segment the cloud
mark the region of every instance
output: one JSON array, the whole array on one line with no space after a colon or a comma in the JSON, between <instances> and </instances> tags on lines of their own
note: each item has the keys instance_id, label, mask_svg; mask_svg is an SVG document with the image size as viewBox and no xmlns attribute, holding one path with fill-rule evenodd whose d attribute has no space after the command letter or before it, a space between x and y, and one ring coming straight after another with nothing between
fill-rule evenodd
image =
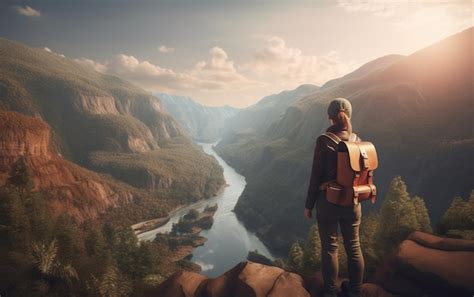
<instances>
[{"instance_id":1,"label":"cloud","mask_svg":"<svg viewBox=\"0 0 474 297\"><path fill-rule=\"evenodd\" d=\"M75 61L101 72L118 76L130 81L143 88L153 92L161 92L184 95L201 98L205 98L207 102L214 101L213 105L218 105L223 98L237 106L251 102L269 93L294 88L300 85L309 83L321 85L328 80L341 76L356 68L356 63L343 63L338 52L331 51L323 55L311 55L303 53L301 49L287 45L285 40L277 36L260 36L265 39L261 47L243 63L237 65L223 48L216 46L209 49L207 59L198 60L193 66L180 70L165 67L137 57L132 55L122 53L114 56L105 62L99 62L86 58L75 59Z\"/></svg>"},{"instance_id":2,"label":"cloud","mask_svg":"<svg viewBox=\"0 0 474 297\"><path fill-rule=\"evenodd\" d=\"M93 68L95 71L103 73L106 73L108 69L107 65L103 64L100 63L90 59L81 57L83 58L75 59L73 60L83 65Z\"/></svg>"},{"instance_id":3,"label":"cloud","mask_svg":"<svg viewBox=\"0 0 474 297\"><path fill-rule=\"evenodd\" d=\"M130 81L143 88L153 92L163 92L184 95L201 98L205 98L207 102L214 101L213 105L218 105L225 98L227 102L239 106L255 100L270 93L294 88L302 84L310 83L320 85L331 79L339 77L358 67L354 62L344 63L337 51L331 51L321 55L313 55L304 53L301 49L289 46L285 40L277 36L262 36L258 38L264 41L259 49L254 52L247 60L237 65L222 47L216 46L209 49L207 58L197 61L193 66L180 70L170 68L124 53L115 55L103 63L86 58L73 59L77 62L92 68L99 72L115 75Z\"/></svg>"},{"instance_id":4,"label":"cloud","mask_svg":"<svg viewBox=\"0 0 474 297\"><path fill-rule=\"evenodd\" d=\"M208 271L213 269L214 267L214 265L212 264L208 264L201 261L195 261L194 263L200 266L201 266L202 271Z\"/></svg>"},{"instance_id":5,"label":"cloud","mask_svg":"<svg viewBox=\"0 0 474 297\"><path fill-rule=\"evenodd\" d=\"M198 89L200 90L215 91L229 89L240 89L257 84L238 73L233 62L229 60L227 53L222 48L214 47L209 52L211 58L207 61L200 61L192 68L179 72L157 65L145 60L141 61L132 55L120 54L116 56L105 64L100 64L105 66L108 73L114 74L125 78L145 88L155 91L169 91Z\"/></svg>"},{"instance_id":6,"label":"cloud","mask_svg":"<svg viewBox=\"0 0 474 297\"><path fill-rule=\"evenodd\" d=\"M439 17L438 22L442 24L447 21L451 21L458 22L453 18L463 16L464 20L467 19L471 20L472 14L471 0L460 0L456 1L448 0L419 0L415 1L405 0L338 0L338 6L350 12L368 12L379 17L392 17L399 20L392 24L398 24L408 19L407 26L413 23L421 23L426 19L430 20L434 18ZM441 10L445 14L440 14Z\"/></svg>"},{"instance_id":7,"label":"cloud","mask_svg":"<svg viewBox=\"0 0 474 297\"><path fill-rule=\"evenodd\" d=\"M362 11L369 12L377 16L382 17L387 17L394 14L397 8L404 0L338 0L338 6L343 8L350 12L355 12Z\"/></svg>"},{"instance_id":8,"label":"cloud","mask_svg":"<svg viewBox=\"0 0 474 297\"><path fill-rule=\"evenodd\" d=\"M340 57L338 52L334 51L329 52L323 55L308 55L303 53L301 49L288 46L285 40L277 36L267 37L265 46L254 54L253 61L243 65L241 69L254 74L270 83L278 82L283 85L290 86L295 86L299 84L312 83L320 85L328 80L342 75L354 69L356 65L352 62L348 64L341 61Z\"/></svg>"},{"instance_id":9,"label":"cloud","mask_svg":"<svg viewBox=\"0 0 474 297\"><path fill-rule=\"evenodd\" d=\"M65 58L65 55L57 53L53 51L49 48L48 47L44 47L43 49L48 52L60 57Z\"/></svg>"},{"instance_id":10,"label":"cloud","mask_svg":"<svg viewBox=\"0 0 474 297\"><path fill-rule=\"evenodd\" d=\"M22 15L29 17L37 17L41 16L41 12L29 6L15 6L14 8L16 12Z\"/></svg>"},{"instance_id":11,"label":"cloud","mask_svg":"<svg viewBox=\"0 0 474 297\"><path fill-rule=\"evenodd\" d=\"M237 88L245 87L247 85L255 85L256 82L253 82L238 72L234 65L234 62L230 60L226 52L221 48L216 46L209 50L210 57L210 61L201 61L196 64L195 67L187 72L194 77L202 79L204 84L214 89Z\"/></svg>"},{"instance_id":12,"label":"cloud","mask_svg":"<svg viewBox=\"0 0 474 297\"><path fill-rule=\"evenodd\" d=\"M175 48L171 47L168 47L164 45L162 45L157 48L159 52L164 53L170 53L175 51Z\"/></svg>"}]
</instances>

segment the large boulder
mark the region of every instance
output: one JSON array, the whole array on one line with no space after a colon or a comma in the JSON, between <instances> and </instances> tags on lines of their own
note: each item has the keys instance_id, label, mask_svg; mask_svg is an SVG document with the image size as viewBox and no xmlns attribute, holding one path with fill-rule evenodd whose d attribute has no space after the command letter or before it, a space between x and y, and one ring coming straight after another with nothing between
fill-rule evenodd
<instances>
[{"instance_id":1,"label":"large boulder","mask_svg":"<svg viewBox=\"0 0 474 297\"><path fill-rule=\"evenodd\" d=\"M471 297L474 293L474 241L458 239L448 239L420 232L415 232L406 240L402 242L394 254L385 261L377 270L375 278L377 283L389 291L404 296L464 296Z\"/></svg>"},{"instance_id":2,"label":"large boulder","mask_svg":"<svg viewBox=\"0 0 474 297\"><path fill-rule=\"evenodd\" d=\"M305 288L303 278L297 274L285 271L283 269L251 262L242 262L224 274L214 279L209 279L196 273L188 272L179 272L173 275L155 290L153 296L168 297L242 297L285 297L289 296L296 297L312 297Z\"/></svg>"}]
</instances>

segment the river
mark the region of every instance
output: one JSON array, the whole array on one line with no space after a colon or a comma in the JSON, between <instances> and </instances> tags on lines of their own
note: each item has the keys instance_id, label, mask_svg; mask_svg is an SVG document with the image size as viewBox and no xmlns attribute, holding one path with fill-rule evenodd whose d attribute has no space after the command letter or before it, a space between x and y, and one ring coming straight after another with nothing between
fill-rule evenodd
<instances>
[{"instance_id":1,"label":"river","mask_svg":"<svg viewBox=\"0 0 474 297\"><path fill-rule=\"evenodd\" d=\"M168 223L160 227L138 235L139 240L154 240L156 233L163 233L168 232L172 229L172 224L178 222L179 218L184 215L191 209L202 211L206 206L211 205L218 204L218 209L214 216L214 223L210 229L202 231L200 234L208 239L204 245L195 249L191 261L201 266L203 274L209 277L215 277L225 272L240 262L246 260L249 251L257 250L261 254L273 260L273 256L261 241L251 232L247 230L244 226L237 218L233 210L240 196L246 185L245 178L239 174L222 159L217 154L213 148L214 144L200 143L203 149L206 153L215 157L220 165L223 167L225 180L229 186L225 187L221 193L212 198L198 202L180 209L172 213Z\"/></svg>"}]
</instances>

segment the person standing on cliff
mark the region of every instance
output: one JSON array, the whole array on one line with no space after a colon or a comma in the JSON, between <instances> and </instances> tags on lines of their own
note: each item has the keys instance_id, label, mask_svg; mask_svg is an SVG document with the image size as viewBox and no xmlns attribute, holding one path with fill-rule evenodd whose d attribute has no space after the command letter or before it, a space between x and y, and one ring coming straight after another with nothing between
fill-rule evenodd
<instances>
[{"instance_id":1,"label":"person standing on cliff","mask_svg":"<svg viewBox=\"0 0 474 297\"><path fill-rule=\"evenodd\" d=\"M337 297L336 280L338 276L338 225L340 228L348 261L349 283L345 294L350 297L359 297L363 278L364 266L364 261L360 246L359 231L361 220L361 207L360 203L350 206L341 206L328 202L325 197L325 183L336 179L337 159L337 143L325 135L321 135L317 138L309 187L303 215L308 219L313 218L312 210L316 204L316 215L321 242L322 272L324 283L324 297ZM352 107L350 102L343 98L337 98L330 103L327 110L331 125L327 130L328 134L337 136L341 141L361 141L352 131L351 121Z\"/></svg>"}]
</instances>

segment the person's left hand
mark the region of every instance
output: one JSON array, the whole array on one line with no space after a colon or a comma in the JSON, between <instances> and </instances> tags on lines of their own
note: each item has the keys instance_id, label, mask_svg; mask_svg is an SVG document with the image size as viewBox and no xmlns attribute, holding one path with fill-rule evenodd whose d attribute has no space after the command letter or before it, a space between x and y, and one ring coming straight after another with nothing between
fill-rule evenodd
<instances>
[{"instance_id":1,"label":"person's left hand","mask_svg":"<svg viewBox=\"0 0 474 297\"><path fill-rule=\"evenodd\" d=\"M305 218L307 218L309 220L313 219L312 218L312 209L305 208L304 210L304 214Z\"/></svg>"}]
</instances>

